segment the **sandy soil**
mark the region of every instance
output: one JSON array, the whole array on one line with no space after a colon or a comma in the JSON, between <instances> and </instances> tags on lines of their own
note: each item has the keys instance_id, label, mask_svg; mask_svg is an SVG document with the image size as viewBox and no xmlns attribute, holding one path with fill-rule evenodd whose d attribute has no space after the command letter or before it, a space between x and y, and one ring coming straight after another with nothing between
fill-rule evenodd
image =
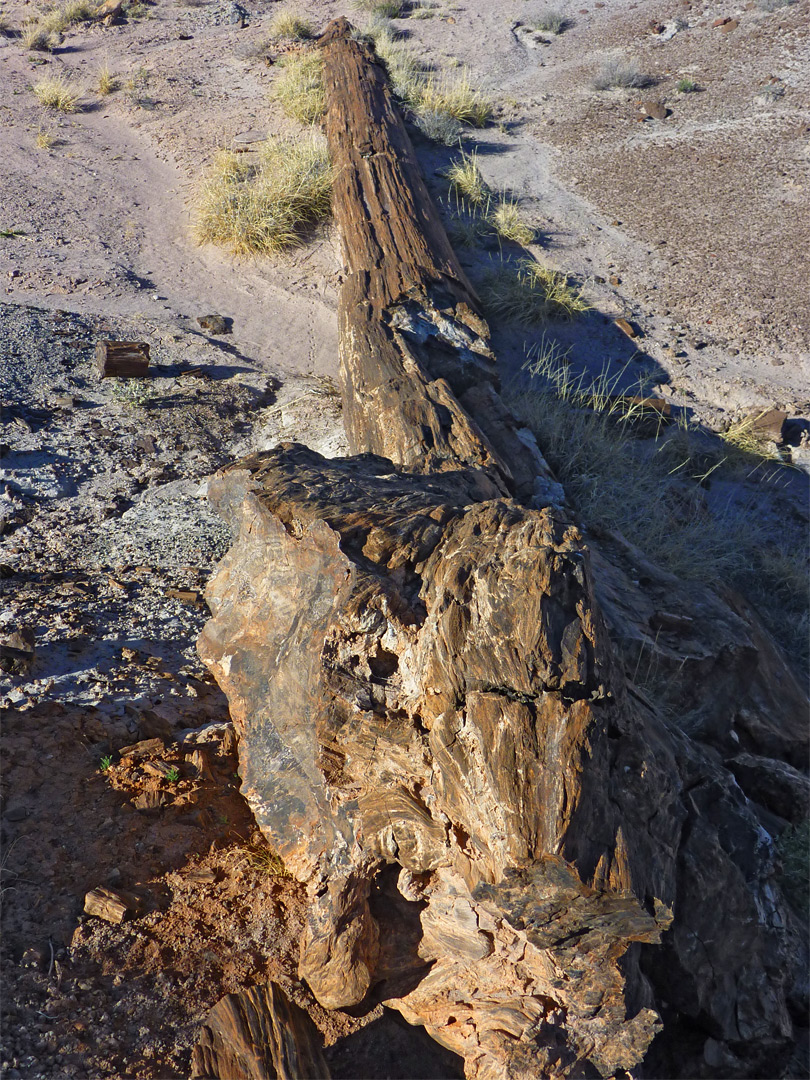
<instances>
[{"instance_id":1,"label":"sandy soil","mask_svg":"<svg viewBox=\"0 0 810 1080\"><path fill-rule=\"evenodd\" d=\"M229 3L158 1L121 26L75 26L53 54L28 54L11 32L0 41L0 293L0 380L4 401L0 498L0 631L31 630L38 650L30 670L0 674L3 727L3 1045L0 1074L8 1077L183 1076L199 1020L220 995L269 976L280 981L322 1027L334 1076L457 1076L458 1063L378 1007L362 1018L325 1014L297 980L295 948L304 903L296 884L270 870L244 804L227 744L227 705L197 661L193 643L206 616L200 590L230 539L204 503L207 477L234 456L294 437L329 455L346 450L335 392L337 245L329 230L279 263L241 259L193 243L193 184L219 146L249 147L269 134L295 130L267 97L275 72L263 59L272 0L245 0L247 26L232 25ZM550 329L579 365L647 382L712 428L748 409L779 408L810 419L806 250L810 249L808 0L768 13L754 6L617 0L580 9L561 3L570 27L529 49L515 23L530 24L547 5L539 0L506 0L502 5L439 2L431 18L401 20L414 48L449 68L461 60L498 102L497 123L476 135L483 172L493 188L509 188L542 238L533 252L582 283L593 309L584 320ZM153 350L150 394L134 399L94 375L93 346L102 336L146 340ZM144 906L138 918L115 927L82 914L84 894L100 884L138 891ZM44 74L66 73L84 89L80 110L63 116L40 108L29 86ZM604 57L633 58L656 82L646 90L595 91L592 77ZM157 759L179 770L178 781L164 781L118 754L125 745L157 735L167 744ZM540 334L496 325L496 340L505 370L515 370ZM450 152L417 142L435 196L448 199L441 173ZM213 775L200 782L187 758L200 740L210 751ZM196 318L213 311L233 320L227 336L204 332ZM12 32L35 10L34 3L12 0L3 11ZM297 7L321 25L344 6L302 1ZM93 91L103 64L119 77L119 90L104 98ZM665 120L640 120L639 102L655 99L670 111ZM619 315L631 320L640 333L632 342L613 325ZM682 95L674 87L683 74L695 79L699 91ZM740 25L727 33L712 22L732 15ZM40 132L55 138L49 149L36 146ZM157 805L135 805L147 791Z\"/></svg>"}]
</instances>

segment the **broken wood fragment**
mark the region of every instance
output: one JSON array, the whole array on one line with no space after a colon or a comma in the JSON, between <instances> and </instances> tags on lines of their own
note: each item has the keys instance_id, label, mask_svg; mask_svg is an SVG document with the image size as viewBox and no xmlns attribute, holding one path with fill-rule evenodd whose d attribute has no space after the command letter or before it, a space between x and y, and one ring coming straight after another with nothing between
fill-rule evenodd
<instances>
[{"instance_id":1,"label":"broken wood fragment","mask_svg":"<svg viewBox=\"0 0 810 1080\"><path fill-rule=\"evenodd\" d=\"M162 738L152 738L121 748L119 752L121 758L129 757L135 760L140 760L158 754L163 753L165 749L165 744Z\"/></svg>"},{"instance_id":2,"label":"broken wood fragment","mask_svg":"<svg viewBox=\"0 0 810 1080\"><path fill-rule=\"evenodd\" d=\"M150 349L149 343L141 342L102 340L97 343L95 355L97 370L100 378L114 377L123 378L143 378L149 375Z\"/></svg>"},{"instance_id":3,"label":"broken wood fragment","mask_svg":"<svg viewBox=\"0 0 810 1080\"><path fill-rule=\"evenodd\" d=\"M192 1080L329 1080L330 1075L322 1054L322 1038L307 1014L289 998L277 984L270 982L264 986L255 986L239 994L229 994L218 1002L205 1018L198 1043L193 1050L191 1068Z\"/></svg>"},{"instance_id":4,"label":"broken wood fragment","mask_svg":"<svg viewBox=\"0 0 810 1080\"><path fill-rule=\"evenodd\" d=\"M100 886L85 894L84 913L98 917L108 922L117 924L123 922L125 918L138 912L142 905L140 900L131 894Z\"/></svg>"}]
</instances>

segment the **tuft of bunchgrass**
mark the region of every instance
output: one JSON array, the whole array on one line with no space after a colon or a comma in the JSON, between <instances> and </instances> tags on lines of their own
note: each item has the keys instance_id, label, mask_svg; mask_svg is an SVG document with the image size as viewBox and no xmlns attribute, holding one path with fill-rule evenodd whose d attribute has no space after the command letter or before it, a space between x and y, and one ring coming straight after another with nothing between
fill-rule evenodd
<instances>
[{"instance_id":1,"label":"tuft of bunchgrass","mask_svg":"<svg viewBox=\"0 0 810 1080\"><path fill-rule=\"evenodd\" d=\"M746 458L759 458L769 460L779 460L780 457L776 445L767 433L760 430L756 427L757 422L766 412L761 412L732 422L720 435L728 450L732 454L741 455Z\"/></svg>"},{"instance_id":2,"label":"tuft of bunchgrass","mask_svg":"<svg viewBox=\"0 0 810 1080\"><path fill-rule=\"evenodd\" d=\"M470 153L462 152L459 157L451 161L444 174L456 195L473 206L481 206L486 200L489 194L489 190L481 172L478 162L477 150Z\"/></svg>"},{"instance_id":3,"label":"tuft of bunchgrass","mask_svg":"<svg viewBox=\"0 0 810 1080\"><path fill-rule=\"evenodd\" d=\"M402 13L403 4L401 0L353 0L352 6L357 10L365 12L373 16L377 16L389 19L398 18Z\"/></svg>"},{"instance_id":4,"label":"tuft of bunchgrass","mask_svg":"<svg viewBox=\"0 0 810 1080\"><path fill-rule=\"evenodd\" d=\"M279 75L272 89L272 95L280 104L287 115L305 124L311 124L323 118L326 107L326 99L322 68L322 54L318 51L308 51L290 55L281 63Z\"/></svg>"},{"instance_id":5,"label":"tuft of bunchgrass","mask_svg":"<svg viewBox=\"0 0 810 1080\"><path fill-rule=\"evenodd\" d=\"M536 30L557 35L561 33L568 28L569 22L563 14L556 10L548 9L541 14L534 24Z\"/></svg>"},{"instance_id":6,"label":"tuft of bunchgrass","mask_svg":"<svg viewBox=\"0 0 810 1080\"><path fill-rule=\"evenodd\" d=\"M689 77L682 77L676 85L676 90L681 93L690 93L697 90L697 85L695 81Z\"/></svg>"},{"instance_id":7,"label":"tuft of bunchgrass","mask_svg":"<svg viewBox=\"0 0 810 1080\"><path fill-rule=\"evenodd\" d=\"M81 89L63 76L46 76L33 85L32 89L40 104L47 108L51 108L64 112L72 112L76 111L81 94Z\"/></svg>"},{"instance_id":8,"label":"tuft of bunchgrass","mask_svg":"<svg viewBox=\"0 0 810 1080\"><path fill-rule=\"evenodd\" d=\"M35 139L35 144L38 149L51 149L57 141L55 135L49 130L40 128L37 133Z\"/></svg>"},{"instance_id":9,"label":"tuft of bunchgrass","mask_svg":"<svg viewBox=\"0 0 810 1080\"><path fill-rule=\"evenodd\" d=\"M508 197L501 197L487 215L489 222L497 234L503 239L525 246L533 243L536 237L535 231L522 219L517 201Z\"/></svg>"},{"instance_id":10,"label":"tuft of bunchgrass","mask_svg":"<svg viewBox=\"0 0 810 1080\"><path fill-rule=\"evenodd\" d=\"M438 77L428 76L413 87L408 101L413 107L447 115L462 123L479 128L484 127L491 117L493 110L492 103L477 89L472 85L470 74L467 69L462 68L456 73L446 73Z\"/></svg>"},{"instance_id":11,"label":"tuft of bunchgrass","mask_svg":"<svg viewBox=\"0 0 810 1080\"><path fill-rule=\"evenodd\" d=\"M39 24L44 30L56 33L64 32L70 26L78 23L92 21L96 18L97 5L87 0L68 0L64 4L51 7L39 20Z\"/></svg>"},{"instance_id":12,"label":"tuft of bunchgrass","mask_svg":"<svg viewBox=\"0 0 810 1080\"><path fill-rule=\"evenodd\" d=\"M411 115L414 124L427 138L447 146L458 146L464 132L464 125L446 114L426 109L417 109L412 111Z\"/></svg>"},{"instance_id":13,"label":"tuft of bunchgrass","mask_svg":"<svg viewBox=\"0 0 810 1080\"><path fill-rule=\"evenodd\" d=\"M313 37L314 33L313 27L309 20L292 11L281 11L276 14L271 21L269 27L270 39L277 40L304 41Z\"/></svg>"},{"instance_id":14,"label":"tuft of bunchgrass","mask_svg":"<svg viewBox=\"0 0 810 1080\"><path fill-rule=\"evenodd\" d=\"M427 70L424 62L398 40L398 35L390 30L387 19L368 24L367 33L373 42L376 54L385 66L393 92L397 97L411 104L415 112L436 112L436 110L421 105L419 101L419 92L427 77ZM446 116L446 111L440 114Z\"/></svg>"},{"instance_id":15,"label":"tuft of bunchgrass","mask_svg":"<svg viewBox=\"0 0 810 1080\"><path fill-rule=\"evenodd\" d=\"M606 59L600 66L593 80L593 85L596 90L605 90L615 88L642 88L650 85L652 81L650 77L642 72L634 60Z\"/></svg>"},{"instance_id":16,"label":"tuft of bunchgrass","mask_svg":"<svg viewBox=\"0 0 810 1080\"><path fill-rule=\"evenodd\" d=\"M105 62L100 68L98 72L96 85L97 93L102 96L107 96L119 88L119 78L110 70L109 65Z\"/></svg>"},{"instance_id":17,"label":"tuft of bunchgrass","mask_svg":"<svg viewBox=\"0 0 810 1080\"><path fill-rule=\"evenodd\" d=\"M440 6L433 0L415 0L410 5L408 11L408 17L414 19L420 20L432 18L436 15L436 9Z\"/></svg>"},{"instance_id":18,"label":"tuft of bunchgrass","mask_svg":"<svg viewBox=\"0 0 810 1080\"><path fill-rule=\"evenodd\" d=\"M571 287L565 274L543 266L532 259L524 259L515 264L504 263L485 274L479 292L486 308L493 317L530 326L541 324L549 319L560 318L570 319L588 310L589 306L580 292Z\"/></svg>"},{"instance_id":19,"label":"tuft of bunchgrass","mask_svg":"<svg viewBox=\"0 0 810 1080\"><path fill-rule=\"evenodd\" d=\"M62 34L45 28L38 21L25 25L22 34L22 43L24 48L33 51L53 51L62 41Z\"/></svg>"},{"instance_id":20,"label":"tuft of bunchgrass","mask_svg":"<svg viewBox=\"0 0 810 1080\"><path fill-rule=\"evenodd\" d=\"M332 173L324 141L312 131L307 137L270 140L261 147L256 158L227 151L220 151L198 194L196 232L199 242L219 244L238 254L258 254L275 255L299 243L307 230L328 217L331 209Z\"/></svg>"},{"instance_id":21,"label":"tuft of bunchgrass","mask_svg":"<svg viewBox=\"0 0 810 1080\"><path fill-rule=\"evenodd\" d=\"M603 373L595 378L574 374L564 351L544 338L530 350L525 368L533 377L529 386L514 384L507 393L507 404L533 431L544 454L585 526L619 532L672 573L716 587L730 586L744 592L781 645L801 665L806 665L810 626L808 607L808 537L786 532L783 519L773 523L736 498L707 501L706 491L711 483L734 479L736 466L722 445L707 451L706 439L685 421L655 424L654 439L636 437L649 418L644 385L639 383L637 393L620 392L619 379Z\"/></svg>"}]
</instances>

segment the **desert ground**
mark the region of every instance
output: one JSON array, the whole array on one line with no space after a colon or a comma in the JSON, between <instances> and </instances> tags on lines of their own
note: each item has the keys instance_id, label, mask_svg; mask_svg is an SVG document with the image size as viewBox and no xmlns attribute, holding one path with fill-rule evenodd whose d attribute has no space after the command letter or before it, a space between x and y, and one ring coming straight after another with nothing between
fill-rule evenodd
<instances>
[{"instance_id":1,"label":"desert ground","mask_svg":"<svg viewBox=\"0 0 810 1080\"><path fill-rule=\"evenodd\" d=\"M8 0L0 24L0 378L3 410L0 475L0 639L13 649L35 648L31 664L2 671L2 1077L186 1077L200 1020L222 995L270 977L281 983L322 1029L333 1077L455 1077L460 1061L380 1006L362 1018L322 1010L296 973L304 897L261 838L242 799L226 699L198 658L194 644L207 616L202 590L231 538L204 498L211 474L243 454L294 439L332 457L346 451L336 384L340 242L329 224L279 258L237 256L194 237L196 192L218 149L250 154L267 137L301 132L271 97L283 50L269 40L268 25L280 9L292 9L320 28L342 13L361 26L368 15L336 2L142 0L119 20L85 19L66 28L51 51L25 49L22 37L38 0ZM493 338L505 382L518 375L531 349L555 342L571 368L666 403L708 443L761 414L784 414L758 462L734 481L734 498L800 549L807 528L810 449L810 0L784 4L613 0L555 4L567 21L559 34L531 30L549 6L542 0L438 0L395 19L412 51L443 72L469 68L471 81L493 102L493 120L463 136L492 192L509 192L536 236L528 252L568 277L590 306L583 318L531 328L492 318ZM100 338L148 342L153 362L147 386L98 379L92 356ZM98 886L129 888L143 905L139 919L114 925L84 913L85 894ZM443 172L456 151L412 130L429 188L451 223L455 204ZM150 738L171 740L167 760L181 779L155 788L153 771L117 759L120 748ZM40 105L31 85L62 74L81 90L69 113ZM635 62L648 85L596 90L593 81L606 61ZM212 763L204 782L184 764L202 746ZM482 267L477 248L458 247L474 285ZM211 313L225 317L225 334L199 323ZM784 626L784 641L808 633L800 624ZM114 78L111 93L97 89L104 69Z\"/></svg>"}]
</instances>

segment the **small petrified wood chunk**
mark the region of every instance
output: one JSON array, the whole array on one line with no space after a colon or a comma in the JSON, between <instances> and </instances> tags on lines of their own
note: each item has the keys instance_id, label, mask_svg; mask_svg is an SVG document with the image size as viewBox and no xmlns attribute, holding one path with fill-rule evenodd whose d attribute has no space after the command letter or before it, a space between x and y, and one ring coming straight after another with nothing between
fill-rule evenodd
<instances>
[{"instance_id":1,"label":"small petrified wood chunk","mask_svg":"<svg viewBox=\"0 0 810 1080\"><path fill-rule=\"evenodd\" d=\"M255 986L241 993L227 995L208 1013L192 1057L192 1077L196 1080L322 1080L329 1080L329 1072L321 1052L322 1040L312 1021L302 1009L292 1002L278 985L271 982L264 986Z\"/></svg>"},{"instance_id":2,"label":"small petrified wood chunk","mask_svg":"<svg viewBox=\"0 0 810 1080\"><path fill-rule=\"evenodd\" d=\"M100 378L112 377L125 378L143 378L149 375L150 349L149 344L142 342L101 340L97 343L95 356L98 374Z\"/></svg>"}]
</instances>

